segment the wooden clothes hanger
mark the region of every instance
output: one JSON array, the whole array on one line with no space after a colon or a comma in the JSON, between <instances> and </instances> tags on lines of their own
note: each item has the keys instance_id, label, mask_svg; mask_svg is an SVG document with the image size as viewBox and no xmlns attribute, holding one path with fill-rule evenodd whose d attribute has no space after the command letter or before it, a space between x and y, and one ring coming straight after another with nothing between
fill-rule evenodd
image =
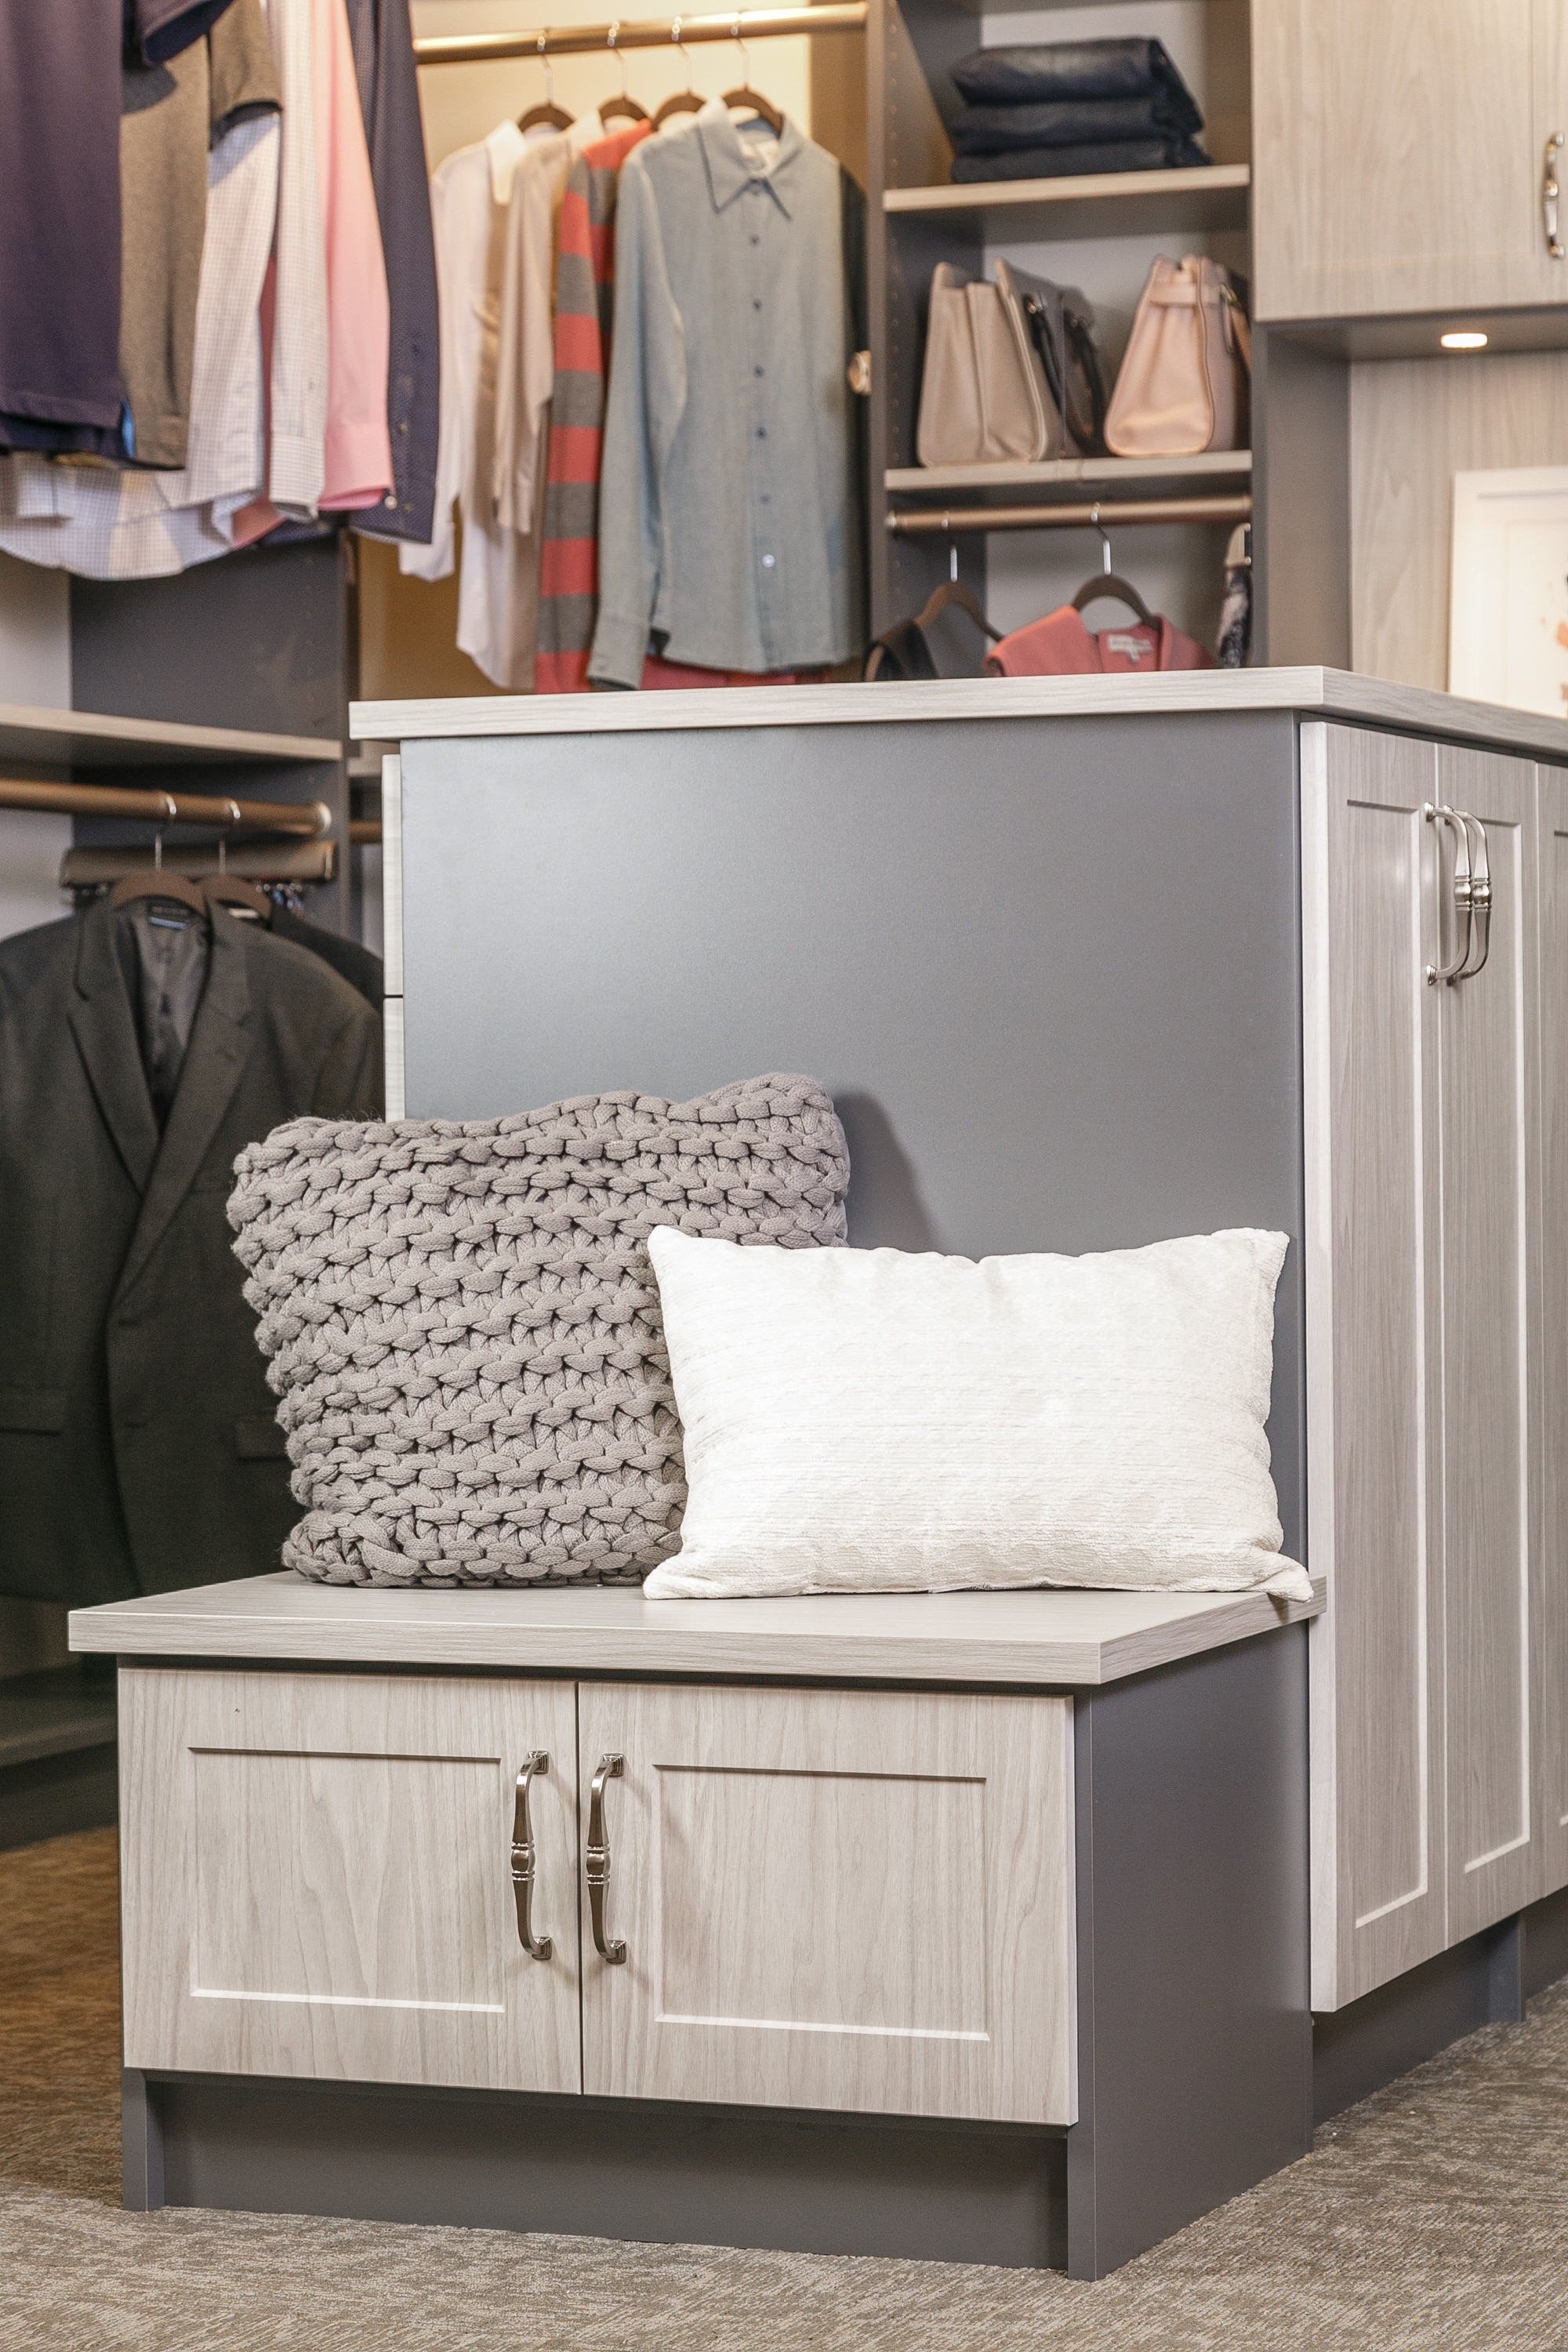
<instances>
[{"instance_id":1,"label":"wooden clothes hanger","mask_svg":"<svg viewBox=\"0 0 1568 2352\"><path fill-rule=\"evenodd\" d=\"M649 121L647 110L629 94L626 78L626 66L624 55L617 48L619 24L618 19L608 27L607 47L616 55L621 65L622 78L621 92L601 104L598 110L601 121L606 122L617 119L626 119L635 123Z\"/></svg>"},{"instance_id":2,"label":"wooden clothes hanger","mask_svg":"<svg viewBox=\"0 0 1568 2352\"><path fill-rule=\"evenodd\" d=\"M275 903L252 883L226 871L226 838L221 835L217 845L218 866L216 874L201 877L201 887L209 904L225 907L243 919L254 919L270 927ZM237 803L229 802L235 825L240 823L240 814Z\"/></svg>"},{"instance_id":3,"label":"wooden clothes hanger","mask_svg":"<svg viewBox=\"0 0 1568 2352\"><path fill-rule=\"evenodd\" d=\"M679 50L688 70L688 87L684 92L679 92L666 99L655 111L652 119L655 131L660 130L667 121L680 114L699 112L706 102L693 87L693 71L689 56L680 37L682 20L678 15L673 21L671 38Z\"/></svg>"},{"instance_id":4,"label":"wooden clothes hanger","mask_svg":"<svg viewBox=\"0 0 1568 2352\"><path fill-rule=\"evenodd\" d=\"M993 643L1001 642L1004 633L990 624L983 608L972 592L958 581L956 544L949 541L950 567L949 579L935 589L917 618L915 625L923 632L947 609L956 608L965 613Z\"/></svg>"},{"instance_id":5,"label":"wooden clothes hanger","mask_svg":"<svg viewBox=\"0 0 1568 2352\"><path fill-rule=\"evenodd\" d=\"M1152 613L1137 589L1112 571L1110 535L1100 521L1098 504L1090 516L1094 528L1099 531L1102 544L1102 571L1084 582L1070 601L1072 609L1081 614L1089 605L1103 597L1113 597L1124 604L1146 626L1159 627L1157 616Z\"/></svg>"},{"instance_id":6,"label":"wooden clothes hanger","mask_svg":"<svg viewBox=\"0 0 1568 2352\"><path fill-rule=\"evenodd\" d=\"M553 100L552 70L547 50L548 28L538 36L537 52L544 67L546 91L545 102L530 108L518 119L517 129L523 134L537 127L563 131L572 127L574 119Z\"/></svg>"},{"instance_id":7,"label":"wooden clothes hanger","mask_svg":"<svg viewBox=\"0 0 1568 2352\"><path fill-rule=\"evenodd\" d=\"M110 906L117 909L142 898L169 900L185 906L210 926L210 914L206 899L199 887L184 876L163 868L163 830L161 826L154 831L154 866L124 876L110 891ZM168 803L171 821L175 814L173 800Z\"/></svg>"},{"instance_id":8,"label":"wooden clothes hanger","mask_svg":"<svg viewBox=\"0 0 1568 2352\"><path fill-rule=\"evenodd\" d=\"M740 19L737 16L731 22L731 37L740 51L744 81L739 89L724 93L721 101L728 110L743 111L764 121L775 138L783 133L784 119L780 110L751 87L749 77L749 57L740 31Z\"/></svg>"}]
</instances>

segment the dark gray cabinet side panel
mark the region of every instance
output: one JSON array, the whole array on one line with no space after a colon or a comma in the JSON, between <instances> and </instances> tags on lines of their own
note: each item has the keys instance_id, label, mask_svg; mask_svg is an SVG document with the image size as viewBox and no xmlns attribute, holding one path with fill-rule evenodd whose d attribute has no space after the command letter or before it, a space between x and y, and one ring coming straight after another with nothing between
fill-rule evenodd
<instances>
[{"instance_id":1,"label":"dark gray cabinet side panel","mask_svg":"<svg viewBox=\"0 0 1568 2352\"><path fill-rule=\"evenodd\" d=\"M71 581L72 700L79 709L345 740L348 704L357 682L357 644L344 551L336 537L254 550L163 579L131 582Z\"/></svg>"},{"instance_id":2,"label":"dark gray cabinet side panel","mask_svg":"<svg viewBox=\"0 0 1568 2352\"><path fill-rule=\"evenodd\" d=\"M681 1099L766 1069L808 1071L835 1095L851 1146L851 1242L967 1254L1100 1250L1242 1223L1285 1231L1294 1242L1279 1287L1271 1440L1288 1549L1302 1541L1301 1177L1295 721L1288 714L1167 719L1004 720L410 742L404 752L405 1017L408 1116L483 1118L602 1089L635 1088Z\"/></svg>"},{"instance_id":3,"label":"dark gray cabinet side panel","mask_svg":"<svg viewBox=\"0 0 1568 2352\"><path fill-rule=\"evenodd\" d=\"M1313 2038L1309 2010L1307 1629L1297 1625L1079 1696L1074 1715L1079 1889L1079 2121L1068 2135L1068 2268L1075 2277L1100 2277L1310 2150Z\"/></svg>"}]
</instances>

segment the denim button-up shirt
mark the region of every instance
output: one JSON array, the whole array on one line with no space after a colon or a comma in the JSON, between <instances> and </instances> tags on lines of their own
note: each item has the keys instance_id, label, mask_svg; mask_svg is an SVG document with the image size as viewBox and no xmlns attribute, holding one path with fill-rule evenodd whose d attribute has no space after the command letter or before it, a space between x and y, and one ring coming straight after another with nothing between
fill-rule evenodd
<instances>
[{"instance_id":1,"label":"denim button-up shirt","mask_svg":"<svg viewBox=\"0 0 1568 2352\"><path fill-rule=\"evenodd\" d=\"M637 687L648 646L675 662L757 673L837 663L858 654L863 641L863 558L856 424L846 377L862 296L845 255L858 250L863 198L836 162L787 121L776 143L749 127L743 141L721 102L713 100L687 131L643 142L623 165L617 209L615 318L601 481L598 619L588 675L595 684Z\"/></svg>"}]
</instances>

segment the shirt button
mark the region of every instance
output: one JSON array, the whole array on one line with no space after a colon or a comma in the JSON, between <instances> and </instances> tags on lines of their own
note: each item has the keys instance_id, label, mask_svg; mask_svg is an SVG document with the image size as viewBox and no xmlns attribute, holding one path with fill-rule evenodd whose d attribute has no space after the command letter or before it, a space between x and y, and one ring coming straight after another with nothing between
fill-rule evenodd
<instances>
[{"instance_id":1,"label":"shirt button","mask_svg":"<svg viewBox=\"0 0 1568 2352\"><path fill-rule=\"evenodd\" d=\"M759 312L762 307L762 303L760 299L753 299L753 310Z\"/></svg>"},{"instance_id":2,"label":"shirt button","mask_svg":"<svg viewBox=\"0 0 1568 2352\"><path fill-rule=\"evenodd\" d=\"M759 427L756 431L756 437L761 438L766 438L766 428Z\"/></svg>"},{"instance_id":3,"label":"shirt button","mask_svg":"<svg viewBox=\"0 0 1568 2352\"><path fill-rule=\"evenodd\" d=\"M398 433L405 435L409 432L409 425L407 419L399 420L397 427Z\"/></svg>"},{"instance_id":4,"label":"shirt button","mask_svg":"<svg viewBox=\"0 0 1568 2352\"><path fill-rule=\"evenodd\" d=\"M752 233L750 237L751 244L754 247L760 243L759 235Z\"/></svg>"},{"instance_id":5,"label":"shirt button","mask_svg":"<svg viewBox=\"0 0 1568 2352\"><path fill-rule=\"evenodd\" d=\"M773 568L775 562L774 555L768 553L763 556L762 561L764 568Z\"/></svg>"},{"instance_id":6,"label":"shirt button","mask_svg":"<svg viewBox=\"0 0 1568 2352\"><path fill-rule=\"evenodd\" d=\"M753 372L756 377L761 378L763 374L764 371L761 365L756 365Z\"/></svg>"},{"instance_id":7,"label":"shirt button","mask_svg":"<svg viewBox=\"0 0 1568 2352\"><path fill-rule=\"evenodd\" d=\"M395 495L389 493L384 499L384 505L389 509L396 509L398 502Z\"/></svg>"}]
</instances>

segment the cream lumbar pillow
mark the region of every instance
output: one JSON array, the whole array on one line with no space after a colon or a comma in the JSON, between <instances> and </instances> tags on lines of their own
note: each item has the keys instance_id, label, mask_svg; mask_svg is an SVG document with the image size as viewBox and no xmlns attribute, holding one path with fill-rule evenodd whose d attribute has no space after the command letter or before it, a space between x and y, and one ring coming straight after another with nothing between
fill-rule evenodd
<instances>
[{"instance_id":1,"label":"cream lumbar pillow","mask_svg":"<svg viewBox=\"0 0 1568 2352\"><path fill-rule=\"evenodd\" d=\"M651 1598L1042 1587L1264 1592L1298 1601L1312 1597L1303 1568L1285 1558L1265 1429L1271 1380L1274 1289L1289 1243L1283 1234L1242 1229L1083 1257L1034 1255L973 1260L884 1249L799 1251L737 1244L658 1227L649 1237L690 1488L679 1553L652 1570L642 1589Z\"/></svg>"}]
</instances>

